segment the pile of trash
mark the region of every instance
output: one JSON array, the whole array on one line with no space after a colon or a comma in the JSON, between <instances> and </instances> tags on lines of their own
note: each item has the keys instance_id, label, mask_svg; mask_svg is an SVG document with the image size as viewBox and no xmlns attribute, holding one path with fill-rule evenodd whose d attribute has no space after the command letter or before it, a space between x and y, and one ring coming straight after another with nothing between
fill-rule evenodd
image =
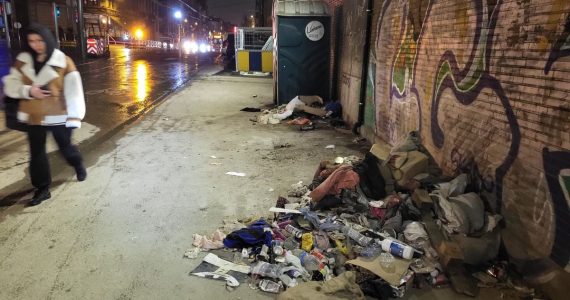
<instances>
[{"instance_id":1,"label":"pile of trash","mask_svg":"<svg viewBox=\"0 0 570 300\"><path fill-rule=\"evenodd\" d=\"M294 299L347 298L362 299L366 296L382 299L403 297L411 288L452 287L459 293L476 296L480 287L521 287L520 283L514 283L508 263L497 260L500 236L497 225L502 217L485 210L484 202L477 193L469 192L469 177L463 173L447 183L431 167L430 158L421 148L418 135L412 131L407 139L392 148L376 143L364 157L338 157L333 160L320 162L310 183L306 185L301 181L292 185L287 197L279 197L275 205L269 209L271 216L253 216L245 220L228 222L210 236L194 235L194 248L185 254L190 258L196 258L201 250L210 252L191 275L227 281L226 287L230 290L246 282L250 288L279 294L278 299ZM535 291L526 288L525 293L529 295Z\"/></svg>"},{"instance_id":2,"label":"pile of trash","mask_svg":"<svg viewBox=\"0 0 570 300\"><path fill-rule=\"evenodd\" d=\"M345 125L340 118L342 111L342 105L338 102L330 102L325 105L322 98L316 95L310 96L303 96L299 95L292 99L288 104L279 106L272 109L243 108L242 111L253 112L261 112L253 121L263 125L272 124L278 124L287 119L292 119L287 122L288 125L299 125L299 129L303 131L314 130L315 126L314 122L318 120L322 123L322 119L329 119L333 125Z\"/></svg>"}]
</instances>

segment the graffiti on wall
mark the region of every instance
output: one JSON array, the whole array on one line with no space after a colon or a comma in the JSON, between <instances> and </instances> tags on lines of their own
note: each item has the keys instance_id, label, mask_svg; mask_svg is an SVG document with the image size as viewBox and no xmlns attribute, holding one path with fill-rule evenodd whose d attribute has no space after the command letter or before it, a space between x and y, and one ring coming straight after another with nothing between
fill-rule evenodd
<instances>
[{"instance_id":1,"label":"graffiti on wall","mask_svg":"<svg viewBox=\"0 0 570 300\"><path fill-rule=\"evenodd\" d=\"M555 43L550 55L547 61L544 71L545 74L549 74L550 71L554 63L559 59L570 55L570 13L566 18L564 29L560 36Z\"/></svg>"},{"instance_id":2,"label":"graffiti on wall","mask_svg":"<svg viewBox=\"0 0 570 300\"><path fill-rule=\"evenodd\" d=\"M496 78L489 74L490 54L493 43L494 30L497 22L497 15L502 2L492 4L493 0L474 2L477 17L475 38L469 59L464 68L460 69L456 56L452 51L446 51L441 58L437 70L437 75L434 85L434 90L431 103L431 137L436 147L441 148L445 141L445 134L439 124L438 114L442 95L445 89L450 89L458 101L463 105L470 105L477 100L483 89L487 88L492 90L498 97L508 120L511 133L511 142L509 151L501 164L495 171L495 190L498 210L500 213L502 194L502 182L517 156L520 145L521 135L519 126L512 108L500 82Z\"/></svg>"},{"instance_id":3,"label":"graffiti on wall","mask_svg":"<svg viewBox=\"0 0 570 300\"><path fill-rule=\"evenodd\" d=\"M497 30L525 31L519 23L514 30L503 24L500 15L512 13L513 7L530 7L531 0L506 3L500 0L466 0L457 5L457 16L464 15L463 23L467 26L463 36L456 37L464 49L442 46L438 38L442 31L441 18L436 17L447 4L431 0L386 0L382 2L376 29L375 62L377 75L373 77L376 133L393 143L412 130L419 130L425 145L440 164L444 164L447 171L466 172L483 195L490 195L486 201L495 201L494 210L505 213L505 187L509 188L509 204L519 201L521 191L517 189L517 173L526 167L520 150L528 144L522 133L519 116L515 111L510 95L518 87L503 82L504 77L497 73L495 45L499 44ZM550 199L546 199L537 193L534 204L541 212L552 211L553 217L542 216L537 224L526 226L542 226L553 233L544 235L542 239L553 239L547 244L553 247L545 254L536 254L530 260L547 256L563 268L570 264L570 227L566 221L570 216L569 204L570 156L568 149L548 149L545 144L542 154L537 150L532 159L538 161L534 182L544 186L545 193L549 193ZM559 1L559 7L553 10L553 20L559 20L561 26L549 40L549 53L539 71L548 76L558 61L570 56L570 13L560 13L570 10L570 4ZM519 42L517 36L501 36L510 47ZM538 90L537 97L548 97L549 93ZM544 244L537 238L532 246L539 248ZM528 24L529 14L526 9L524 19ZM528 160L528 149L523 155ZM389 74L384 74L389 66Z\"/></svg>"}]
</instances>

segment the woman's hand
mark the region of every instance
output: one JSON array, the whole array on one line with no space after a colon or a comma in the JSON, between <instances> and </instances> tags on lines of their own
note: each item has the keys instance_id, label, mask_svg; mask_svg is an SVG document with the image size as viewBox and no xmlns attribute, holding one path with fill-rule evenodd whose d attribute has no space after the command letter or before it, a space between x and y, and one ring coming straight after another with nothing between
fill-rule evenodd
<instances>
[{"instance_id":1,"label":"woman's hand","mask_svg":"<svg viewBox=\"0 0 570 300\"><path fill-rule=\"evenodd\" d=\"M31 96L36 99L43 99L51 95L51 92L46 90L41 89L41 87L36 85L33 85L30 90L30 96Z\"/></svg>"}]
</instances>

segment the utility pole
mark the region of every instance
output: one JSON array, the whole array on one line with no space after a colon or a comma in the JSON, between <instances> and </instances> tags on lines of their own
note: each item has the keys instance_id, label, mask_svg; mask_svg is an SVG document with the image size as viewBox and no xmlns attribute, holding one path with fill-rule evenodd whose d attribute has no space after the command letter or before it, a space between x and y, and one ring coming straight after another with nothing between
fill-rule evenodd
<instances>
[{"instance_id":1,"label":"utility pole","mask_svg":"<svg viewBox=\"0 0 570 300\"><path fill-rule=\"evenodd\" d=\"M7 46L9 50L11 48L11 44L9 28L8 20L7 15L7 9L9 4L7 4L6 0L4 0L2 1L3 9L3 18L5 27L6 35Z\"/></svg>"},{"instance_id":2,"label":"utility pole","mask_svg":"<svg viewBox=\"0 0 570 300\"><path fill-rule=\"evenodd\" d=\"M57 48L60 48L60 43L59 30L58 23L57 6L56 4L54 0L54 2L52 2L52 10L54 19L55 33L56 40L57 44Z\"/></svg>"},{"instance_id":3,"label":"utility pole","mask_svg":"<svg viewBox=\"0 0 570 300\"><path fill-rule=\"evenodd\" d=\"M77 0L78 25L79 40L81 53L81 56L84 60L86 57L86 43L85 30L83 14L83 1L81 0Z\"/></svg>"}]
</instances>

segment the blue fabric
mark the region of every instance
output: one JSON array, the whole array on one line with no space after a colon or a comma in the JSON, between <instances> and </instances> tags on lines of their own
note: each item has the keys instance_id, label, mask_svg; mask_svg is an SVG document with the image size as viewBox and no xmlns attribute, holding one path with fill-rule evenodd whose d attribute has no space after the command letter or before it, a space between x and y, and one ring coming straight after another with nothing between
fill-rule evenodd
<instances>
[{"instance_id":1,"label":"blue fabric","mask_svg":"<svg viewBox=\"0 0 570 300\"><path fill-rule=\"evenodd\" d=\"M270 247L273 239L271 231L264 229L270 227L264 219L260 219L246 228L235 231L229 234L223 241L224 246L228 248L235 248L240 249L247 248L256 247L260 246L264 244Z\"/></svg>"},{"instance_id":2,"label":"blue fabric","mask_svg":"<svg viewBox=\"0 0 570 300\"><path fill-rule=\"evenodd\" d=\"M329 102L325 107L325 111L331 111L332 113L331 117L333 118L340 117L342 113L342 104L341 106L340 102Z\"/></svg>"}]
</instances>

